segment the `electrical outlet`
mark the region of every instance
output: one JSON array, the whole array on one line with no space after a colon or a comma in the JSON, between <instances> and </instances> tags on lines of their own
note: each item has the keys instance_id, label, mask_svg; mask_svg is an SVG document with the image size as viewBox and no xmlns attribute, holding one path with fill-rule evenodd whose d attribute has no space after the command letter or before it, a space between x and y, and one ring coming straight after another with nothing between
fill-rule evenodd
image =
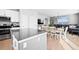
<instances>
[{"instance_id":1,"label":"electrical outlet","mask_svg":"<svg viewBox=\"0 0 79 59\"><path fill-rule=\"evenodd\" d=\"M23 48L26 48L27 47L27 43L25 43L27 42L23 43Z\"/></svg>"}]
</instances>

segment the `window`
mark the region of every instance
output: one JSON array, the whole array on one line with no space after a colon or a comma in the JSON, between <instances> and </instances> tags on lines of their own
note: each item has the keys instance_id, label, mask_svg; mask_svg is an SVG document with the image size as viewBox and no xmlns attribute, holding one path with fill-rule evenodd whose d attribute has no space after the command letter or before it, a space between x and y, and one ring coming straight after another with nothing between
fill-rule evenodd
<instances>
[{"instance_id":1,"label":"window","mask_svg":"<svg viewBox=\"0 0 79 59\"><path fill-rule=\"evenodd\" d=\"M67 16L58 16L57 21L58 19L58 24L68 24L69 20L69 17Z\"/></svg>"}]
</instances>

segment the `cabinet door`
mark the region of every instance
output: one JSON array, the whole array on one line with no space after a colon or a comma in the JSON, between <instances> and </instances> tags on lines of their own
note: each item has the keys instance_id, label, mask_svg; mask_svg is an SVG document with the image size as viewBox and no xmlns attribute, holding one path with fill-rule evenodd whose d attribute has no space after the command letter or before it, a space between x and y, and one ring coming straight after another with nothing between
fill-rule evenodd
<instances>
[{"instance_id":1,"label":"cabinet door","mask_svg":"<svg viewBox=\"0 0 79 59\"><path fill-rule=\"evenodd\" d=\"M6 10L5 13L6 16L11 17L11 22L19 22L19 12L11 10Z\"/></svg>"},{"instance_id":2,"label":"cabinet door","mask_svg":"<svg viewBox=\"0 0 79 59\"><path fill-rule=\"evenodd\" d=\"M5 10L4 9L0 9L0 16L5 16Z\"/></svg>"},{"instance_id":3,"label":"cabinet door","mask_svg":"<svg viewBox=\"0 0 79 59\"><path fill-rule=\"evenodd\" d=\"M20 18L21 20L20 19L20 24L21 28L28 28L29 24L28 21L28 17L29 16L25 15L22 14Z\"/></svg>"},{"instance_id":4,"label":"cabinet door","mask_svg":"<svg viewBox=\"0 0 79 59\"><path fill-rule=\"evenodd\" d=\"M46 32L45 34L39 35L33 38L26 39L26 41L19 43L19 50L46 50L47 48L47 37Z\"/></svg>"},{"instance_id":5,"label":"cabinet door","mask_svg":"<svg viewBox=\"0 0 79 59\"><path fill-rule=\"evenodd\" d=\"M15 15L11 17L13 17L12 22L19 22L20 18L19 16L19 12L15 12L14 10L13 15Z\"/></svg>"},{"instance_id":6,"label":"cabinet door","mask_svg":"<svg viewBox=\"0 0 79 59\"><path fill-rule=\"evenodd\" d=\"M28 28L29 26L29 22L28 21L29 19L27 13L26 14L25 9L22 10L21 8L20 13L20 27L23 28Z\"/></svg>"},{"instance_id":7,"label":"cabinet door","mask_svg":"<svg viewBox=\"0 0 79 59\"><path fill-rule=\"evenodd\" d=\"M29 16L29 28L36 29L37 29L37 16L35 15L33 16Z\"/></svg>"},{"instance_id":8,"label":"cabinet door","mask_svg":"<svg viewBox=\"0 0 79 59\"><path fill-rule=\"evenodd\" d=\"M40 47L40 50L46 50L47 48L47 34L45 33L43 34L42 34L38 36L39 38L38 39L40 43L39 42L40 46L39 44Z\"/></svg>"},{"instance_id":9,"label":"cabinet door","mask_svg":"<svg viewBox=\"0 0 79 59\"><path fill-rule=\"evenodd\" d=\"M31 39L26 41L19 44L19 49L22 50L40 50L39 42L38 37L33 37L35 38L31 38Z\"/></svg>"},{"instance_id":10,"label":"cabinet door","mask_svg":"<svg viewBox=\"0 0 79 59\"><path fill-rule=\"evenodd\" d=\"M12 35L13 44L13 48L16 50L18 50L18 42L14 35Z\"/></svg>"}]
</instances>

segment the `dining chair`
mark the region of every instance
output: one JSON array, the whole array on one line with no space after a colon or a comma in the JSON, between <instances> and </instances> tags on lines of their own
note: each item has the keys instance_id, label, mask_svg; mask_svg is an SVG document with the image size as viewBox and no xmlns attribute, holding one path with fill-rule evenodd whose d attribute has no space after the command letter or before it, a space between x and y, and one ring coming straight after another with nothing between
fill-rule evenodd
<instances>
[{"instance_id":1,"label":"dining chair","mask_svg":"<svg viewBox=\"0 0 79 59\"><path fill-rule=\"evenodd\" d=\"M55 33L56 29L57 28L51 28L50 32L51 36L51 38L55 38L56 36L56 31Z\"/></svg>"},{"instance_id":2,"label":"dining chair","mask_svg":"<svg viewBox=\"0 0 79 59\"><path fill-rule=\"evenodd\" d=\"M62 36L65 40L67 37L66 36L68 28L67 26L65 29L65 31L61 31L57 30L55 32L51 32L53 33L51 34L55 36L55 39L61 39Z\"/></svg>"},{"instance_id":3,"label":"dining chair","mask_svg":"<svg viewBox=\"0 0 79 59\"><path fill-rule=\"evenodd\" d=\"M64 36L64 39L67 39L67 35L68 27L66 27L64 33L63 32Z\"/></svg>"},{"instance_id":4,"label":"dining chair","mask_svg":"<svg viewBox=\"0 0 79 59\"><path fill-rule=\"evenodd\" d=\"M58 38L59 35L60 39L63 37L63 39L66 39L67 37L68 26L67 28L66 26L65 31L56 32L55 36L56 34L57 36L57 40Z\"/></svg>"}]
</instances>

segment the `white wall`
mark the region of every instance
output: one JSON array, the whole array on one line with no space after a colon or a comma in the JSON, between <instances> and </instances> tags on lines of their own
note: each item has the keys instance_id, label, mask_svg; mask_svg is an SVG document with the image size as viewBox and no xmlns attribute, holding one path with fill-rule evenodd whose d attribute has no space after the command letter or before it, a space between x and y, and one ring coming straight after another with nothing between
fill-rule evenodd
<instances>
[{"instance_id":1,"label":"white wall","mask_svg":"<svg viewBox=\"0 0 79 59\"><path fill-rule=\"evenodd\" d=\"M71 15L69 15L69 24L78 24L78 16L75 14Z\"/></svg>"},{"instance_id":2,"label":"white wall","mask_svg":"<svg viewBox=\"0 0 79 59\"><path fill-rule=\"evenodd\" d=\"M79 26L79 13L75 14L77 15L77 23Z\"/></svg>"}]
</instances>

